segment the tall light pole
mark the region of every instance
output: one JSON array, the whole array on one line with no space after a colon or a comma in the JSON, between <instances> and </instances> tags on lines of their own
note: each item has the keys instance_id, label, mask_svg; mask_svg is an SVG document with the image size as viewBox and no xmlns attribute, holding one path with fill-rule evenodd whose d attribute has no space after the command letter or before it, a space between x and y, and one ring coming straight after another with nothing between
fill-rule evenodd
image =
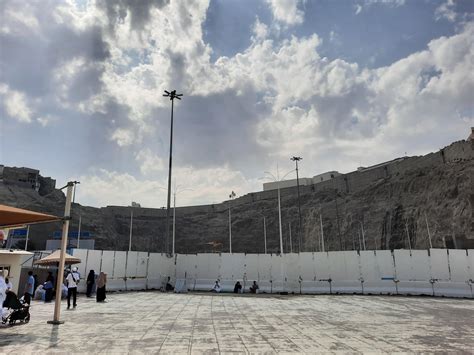
<instances>
[{"instance_id":1,"label":"tall light pole","mask_svg":"<svg viewBox=\"0 0 474 355\"><path fill-rule=\"evenodd\" d=\"M174 197L173 206L173 224L172 243L172 255L176 254L175 253L175 241L176 221L176 195L184 191L190 190L188 191L193 191L192 189L188 188L182 189L180 190L181 185L176 186L176 182L175 184L173 196Z\"/></svg>"},{"instance_id":2,"label":"tall light pole","mask_svg":"<svg viewBox=\"0 0 474 355\"><path fill-rule=\"evenodd\" d=\"M233 190L230 195L229 193L229 231L229 253L232 254L232 230L231 213L231 204L232 200L237 196Z\"/></svg>"},{"instance_id":3,"label":"tall light pole","mask_svg":"<svg viewBox=\"0 0 474 355\"><path fill-rule=\"evenodd\" d=\"M175 89L170 92L165 90L164 97L169 97L171 101L171 115L170 138L169 164L168 187L167 205L166 228L166 239L165 252L168 253L169 249L169 234L170 230L169 225L170 210L171 194L171 189L172 167L172 158L173 136L173 119L174 103L174 99L182 100L181 99L182 94L177 94Z\"/></svg>"},{"instance_id":4,"label":"tall light pole","mask_svg":"<svg viewBox=\"0 0 474 355\"><path fill-rule=\"evenodd\" d=\"M301 252L302 246L302 226L301 211L300 198L299 177L298 162L302 160L302 158L301 157L293 156L290 160L295 162L296 166L297 184L298 204L299 223L298 236L298 252Z\"/></svg>"},{"instance_id":5,"label":"tall light pole","mask_svg":"<svg viewBox=\"0 0 474 355\"><path fill-rule=\"evenodd\" d=\"M287 173L280 179L278 165L277 166L277 176L275 177L272 173L268 172L264 173L268 175L267 179L268 178L272 180L277 183L278 204L279 226L280 249L280 254L282 257L284 253L283 248L283 239L282 228L281 209L281 205L280 186L280 182L287 176L295 170L292 170Z\"/></svg>"}]
</instances>

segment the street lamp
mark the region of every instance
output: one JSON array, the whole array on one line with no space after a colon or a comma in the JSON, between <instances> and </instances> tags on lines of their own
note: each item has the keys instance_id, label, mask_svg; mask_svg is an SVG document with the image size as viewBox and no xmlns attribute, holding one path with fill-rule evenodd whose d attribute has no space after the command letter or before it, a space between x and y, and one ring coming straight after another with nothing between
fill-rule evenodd
<instances>
[{"instance_id":1,"label":"street lamp","mask_svg":"<svg viewBox=\"0 0 474 355\"><path fill-rule=\"evenodd\" d=\"M231 214L231 204L232 200L237 196L233 190L230 195L229 193L229 231L229 253L232 254L232 231Z\"/></svg>"},{"instance_id":2,"label":"street lamp","mask_svg":"<svg viewBox=\"0 0 474 355\"><path fill-rule=\"evenodd\" d=\"M297 184L298 204L299 223L298 236L298 251L301 252L302 238L302 224L301 215L300 196L299 179L298 162L302 160L302 158L300 157L293 156L290 160L295 162L296 166Z\"/></svg>"},{"instance_id":3,"label":"street lamp","mask_svg":"<svg viewBox=\"0 0 474 355\"><path fill-rule=\"evenodd\" d=\"M267 242L266 225L266 217L262 213L256 212L256 213L262 217L263 217L263 222L264 240L264 254L267 254Z\"/></svg>"},{"instance_id":4,"label":"street lamp","mask_svg":"<svg viewBox=\"0 0 474 355\"><path fill-rule=\"evenodd\" d=\"M287 173L281 178L279 177L279 173L278 164L277 167L277 176L275 177L272 173L268 172L264 173L270 176L266 177L272 180L277 183L278 197L278 205L279 223L279 227L280 249L280 254L282 257L284 253L283 248L283 240L282 229L281 208L280 186L280 182L287 176L295 170L292 170Z\"/></svg>"},{"instance_id":5,"label":"street lamp","mask_svg":"<svg viewBox=\"0 0 474 355\"><path fill-rule=\"evenodd\" d=\"M358 222L359 222L361 229L362 241L363 249L366 250L365 233L364 229L363 222L359 220Z\"/></svg>"},{"instance_id":6,"label":"street lamp","mask_svg":"<svg viewBox=\"0 0 474 355\"><path fill-rule=\"evenodd\" d=\"M166 228L166 241L165 252L168 253L169 247L169 226L171 191L172 164L172 157L173 135L173 119L174 103L174 99L182 100L181 99L182 94L177 94L175 89L170 92L165 90L163 96L165 97L169 97L171 101L171 115L170 138L169 164L168 188L167 205Z\"/></svg>"},{"instance_id":7,"label":"street lamp","mask_svg":"<svg viewBox=\"0 0 474 355\"><path fill-rule=\"evenodd\" d=\"M176 208L176 195L182 192L187 191L193 191L193 189L187 188L182 189L180 190L181 185L176 186L176 182L175 184L173 196L174 197L173 206L173 224L172 243L172 255L176 254L175 253L175 240L176 220L176 212L175 214Z\"/></svg>"}]
</instances>

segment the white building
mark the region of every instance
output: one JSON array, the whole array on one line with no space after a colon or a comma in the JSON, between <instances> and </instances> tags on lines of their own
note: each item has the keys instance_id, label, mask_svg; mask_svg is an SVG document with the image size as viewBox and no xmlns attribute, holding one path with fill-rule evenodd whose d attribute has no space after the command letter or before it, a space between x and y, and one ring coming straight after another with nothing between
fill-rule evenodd
<instances>
[{"instance_id":1,"label":"white building","mask_svg":"<svg viewBox=\"0 0 474 355\"><path fill-rule=\"evenodd\" d=\"M306 186L319 183L325 181L335 178L337 176L341 175L338 171L330 171L317 175L312 178L300 178L299 181L300 186ZM269 182L263 184L263 191L277 190L279 184L280 189L284 188L295 187L297 186L297 179L293 179L289 180L284 180L279 182Z\"/></svg>"}]
</instances>

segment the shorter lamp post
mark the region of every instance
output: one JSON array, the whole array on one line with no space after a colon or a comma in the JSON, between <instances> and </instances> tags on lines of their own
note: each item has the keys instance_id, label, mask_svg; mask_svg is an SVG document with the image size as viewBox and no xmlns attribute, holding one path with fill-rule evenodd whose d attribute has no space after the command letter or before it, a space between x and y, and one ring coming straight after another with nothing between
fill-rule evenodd
<instances>
[{"instance_id":1,"label":"shorter lamp post","mask_svg":"<svg viewBox=\"0 0 474 355\"><path fill-rule=\"evenodd\" d=\"M180 189L181 185L176 186L176 183L174 187L173 198L173 224L172 243L172 255L176 254L175 253L175 241L176 221L176 198L177 194L178 194L185 191L193 191L193 189L188 188Z\"/></svg>"},{"instance_id":2,"label":"shorter lamp post","mask_svg":"<svg viewBox=\"0 0 474 355\"><path fill-rule=\"evenodd\" d=\"M267 242L266 225L266 216L261 213L257 212L258 215L262 217L263 217L263 223L264 241L264 254L267 254Z\"/></svg>"},{"instance_id":3,"label":"shorter lamp post","mask_svg":"<svg viewBox=\"0 0 474 355\"><path fill-rule=\"evenodd\" d=\"M281 178L279 177L279 173L278 164L277 166L277 176L276 176L269 172L264 173L268 175L267 178L277 183L278 197L278 204L279 226L280 248L280 254L282 257L284 253L283 248L283 239L282 226L281 209L281 205L280 186L280 182L287 176L295 170L292 170L287 173Z\"/></svg>"},{"instance_id":4,"label":"shorter lamp post","mask_svg":"<svg viewBox=\"0 0 474 355\"><path fill-rule=\"evenodd\" d=\"M229 253L232 254L232 230L231 213L231 204L232 200L237 196L233 190L230 195L229 193L229 231Z\"/></svg>"}]
</instances>

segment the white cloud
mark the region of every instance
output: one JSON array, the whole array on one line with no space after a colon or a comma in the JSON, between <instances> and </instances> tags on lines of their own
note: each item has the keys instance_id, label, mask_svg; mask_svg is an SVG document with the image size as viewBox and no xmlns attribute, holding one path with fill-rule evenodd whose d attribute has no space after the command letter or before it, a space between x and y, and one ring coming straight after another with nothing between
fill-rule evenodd
<instances>
[{"instance_id":1,"label":"white cloud","mask_svg":"<svg viewBox=\"0 0 474 355\"><path fill-rule=\"evenodd\" d=\"M435 13L435 18L436 20L445 19L451 22L453 22L456 20L457 16L455 9L455 4L454 0L447 0L444 2L436 8Z\"/></svg>"},{"instance_id":2,"label":"white cloud","mask_svg":"<svg viewBox=\"0 0 474 355\"><path fill-rule=\"evenodd\" d=\"M129 205L131 201L139 202L142 207L153 207L166 206L167 198L167 177L158 180L140 179L126 173L122 174L114 171L100 169L79 177L81 184L76 193L76 201L82 204L95 206L118 205ZM239 196L260 188L261 182L257 180L248 180L239 172L225 166L216 168L202 169L197 169L190 167L179 167L173 170L173 180L180 189L193 189L184 191L177 198L177 206L192 205L212 203L219 203L229 195L230 191L234 190Z\"/></svg>"},{"instance_id":3,"label":"white cloud","mask_svg":"<svg viewBox=\"0 0 474 355\"><path fill-rule=\"evenodd\" d=\"M149 149L148 148L139 151L136 155L136 159L140 164L140 171L145 175L150 175L156 173L162 172L165 166L164 160L158 156Z\"/></svg>"},{"instance_id":4,"label":"white cloud","mask_svg":"<svg viewBox=\"0 0 474 355\"><path fill-rule=\"evenodd\" d=\"M174 1L160 7L152 7L138 24L131 19L132 10L126 10L127 16L111 24L104 11L89 3L81 7L76 2L66 2L52 12L54 20L39 23L43 27L54 26L54 40L47 44L64 43L55 50L60 52L47 70L34 72L43 82L36 90L51 99L41 112L36 112L43 103L31 99L32 95L1 86L5 112L18 120L31 123L34 112L39 124L46 125L51 121L49 115L84 114L91 126L98 129L97 137L110 139L100 147L111 151L108 156L127 155L131 162L128 174L115 172L114 162L81 178L84 202L95 205L128 204L133 200L154 207L166 204L165 193L158 189L167 185L167 144L169 137L169 101L161 96L164 89L178 89L185 94L176 111L176 135L182 135L175 147L176 157L173 173L178 183L195 190L180 197L180 203L197 204L224 200L232 189L241 194L260 189L262 184L247 176L258 176L277 161L288 161L289 155L303 155L302 175L310 176L325 170L347 171L356 167L391 159L404 153L421 155L466 134L467 127L474 125L472 114L473 73L472 69L474 26L469 24L456 35L432 40L427 48L383 68L367 69L345 60L324 58L319 55L320 38L316 34L306 37L286 36L281 40L270 34L267 26L256 19L249 47L237 54L211 61L211 47L203 41L203 26L208 8L208 1ZM276 20L287 25L302 23L304 13L297 7L301 2L274 2L269 2ZM359 9L379 3L389 6L402 6L404 1L368 1L358 2ZM77 38L81 49L66 46ZM39 57L48 58L46 44L40 43L45 49ZM337 44L338 34L333 32L329 39ZM48 112L52 106L66 112ZM24 71L34 66L25 65L18 68ZM90 157L92 167L97 162Z\"/></svg>"},{"instance_id":5,"label":"white cloud","mask_svg":"<svg viewBox=\"0 0 474 355\"><path fill-rule=\"evenodd\" d=\"M303 23L304 19L304 13L298 8L299 0L266 0L269 4L275 19L287 25L295 25Z\"/></svg>"},{"instance_id":6,"label":"white cloud","mask_svg":"<svg viewBox=\"0 0 474 355\"><path fill-rule=\"evenodd\" d=\"M134 133L130 130L122 128L117 128L112 134L110 138L112 140L116 142L120 147L124 147L129 146L133 144L135 139Z\"/></svg>"},{"instance_id":7,"label":"white cloud","mask_svg":"<svg viewBox=\"0 0 474 355\"><path fill-rule=\"evenodd\" d=\"M363 0L359 3L355 4L355 13L356 15L360 14L363 10L375 5L384 5L393 7L397 7L402 6L404 5L406 1L404 0Z\"/></svg>"},{"instance_id":8,"label":"white cloud","mask_svg":"<svg viewBox=\"0 0 474 355\"><path fill-rule=\"evenodd\" d=\"M0 84L0 94L2 97L2 101L5 108L7 114L11 117L21 122L28 123L32 122L31 116L33 111L29 107L27 98L24 93L15 90L11 90L8 85L4 84Z\"/></svg>"}]
</instances>

